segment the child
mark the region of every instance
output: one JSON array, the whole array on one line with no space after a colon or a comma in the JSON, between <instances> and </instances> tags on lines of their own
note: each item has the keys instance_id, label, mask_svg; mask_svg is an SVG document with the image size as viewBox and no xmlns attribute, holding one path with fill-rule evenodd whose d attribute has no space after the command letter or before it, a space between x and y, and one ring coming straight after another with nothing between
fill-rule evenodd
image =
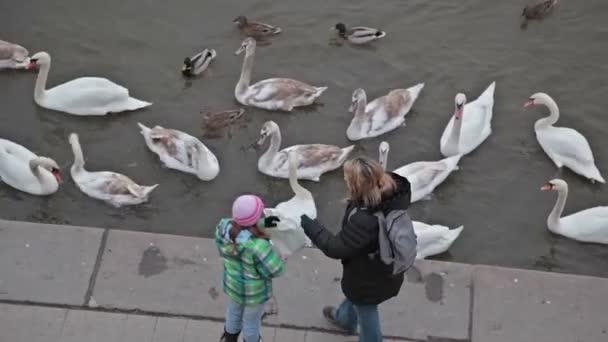
<instances>
[{"instance_id":1,"label":"child","mask_svg":"<svg viewBox=\"0 0 608 342\"><path fill-rule=\"evenodd\" d=\"M257 342L261 341L260 331L261 327L261 320L264 313L264 305L272 295L272 279L281 275L284 270L283 262L273 249L268 238L261 229L275 227L280 220L275 216L263 217L264 204L259 197L252 195L242 195L235 200L232 207L232 219L225 218L220 221L216 229L215 242L223 261L223 285L224 291L227 295L227 305L224 332L219 342L236 342L242 329L244 337L244 342Z\"/></svg>"}]
</instances>

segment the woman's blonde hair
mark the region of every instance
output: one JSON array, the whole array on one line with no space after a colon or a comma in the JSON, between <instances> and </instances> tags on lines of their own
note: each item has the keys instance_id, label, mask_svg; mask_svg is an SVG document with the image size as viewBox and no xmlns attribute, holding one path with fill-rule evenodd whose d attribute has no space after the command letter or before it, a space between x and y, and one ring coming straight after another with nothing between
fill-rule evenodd
<instances>
[{"instance_id":1,"label":"woman's blonde hair","mask_svg":"<svg viewBox=\"0 0 608 342\"><path fill-rule=\"evenodd\" d=\"M359 157L347 161L344 165L344 174L346 183L350 193L350 199L354 201L362 203L365 207L372 208L380 204L382 199L382 194L393 192L396 188L396 184L394 180L383 168L379 163L371 159L364 157Z\"/></svg>"}]
</instances>

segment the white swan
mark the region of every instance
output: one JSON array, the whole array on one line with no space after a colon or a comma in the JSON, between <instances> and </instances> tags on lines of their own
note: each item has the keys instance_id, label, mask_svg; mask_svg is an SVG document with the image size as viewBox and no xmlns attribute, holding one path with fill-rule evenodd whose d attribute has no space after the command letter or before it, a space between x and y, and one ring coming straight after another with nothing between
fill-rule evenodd
<instances>
[{"instance_id":1,"label":"white swan","mask_svg":"<svg viewBox=\"0 0 608 342\"><path fill-rule=\"evenodd\" d=\"M440 225L431 225L417 221L412 221L413 223L414 231L417 237L417 254L416 259L423 259L427 257L443 253L447 251L462 232L463 225L453 229Z\"/></svg>"},{"instance_id":2,"label":"white swan","mask_svg":"<svg viewBox=\"0 0 608 342\"><path fill-rule=\"evenodd\" d=\"M460 154L437 161L426 161L414 162L391 171L403 177L407 178L411 185L411 204L425 198L431 194L437 186L441 184L454 170L458 170L458 163L462 156ZM387 142L383 141L379 147L379 161L386 169L390 146Z\"/></svg>"},{"instance_id":3,"label":"white swan","mask_svg":"<svg viewBox=\"0 0 608 342\"><path fill-rule=\"evenodd\" d=\"M461 93L457 94L455 98L455 112L446 127L440 139L440 148L442 155L447 157L459 154L468 154L481 144L492 132L491 125L492 115L494 100L495 82L492 82L484 92L474 102L466 103L466 96Z\"/></svg>"},{"instance_id":4,"label":"white swan","mask_svg":"<svg viewBox=\"0 0 608 342\"><path fill-rule=\"evenodd\" d=\"M40 68L35 86L34 99L37 104L42 107L75 115L104 115L111 113L135 110L152 105L150 103L130 97L127 89L104 78L92 77L82 77L46 90L47 79L51 63L51 56L45 52L39 52L31 57L29 68L36 66Z\"/></svg>"},{"instance_id":5,"label":"white swan","mask_svg":"<svg viewBox=\"0 0 608 342\"><path fill-rule=\"evenodd\" d=\"M58 189L61 180L60 169L56 162L50 158L38 156L26 148L20 145L5 139L0 139L0 182L3 182L18 190L34 195L49 195L55 193Z\"/></svg>"},{"instance_id":6,"label":"white swan","mask_svg":"<svg viewBox=\"0 0 608 342\"><path fill-rule=\"evenodd\" d=\"M544 93L536 93L531 96L525 104L524 107L536 105L544 105L548 107L550 111L550 116L537 120L534 126L537 139L539 143L545 152L558 168L565 166L569 168L576 173L594 181L605 183L604 179L596 167L592 151L588 142L584 136L576 130L569 128L552 126L559 120L559 110L557 105L553 99L548 95Z\"/></svg>"},{"instance_id":7,"label":"white swan","mask_svg":"<svg viewBox=\"0 0 608 342\"><path fill-rule=\"evenodd\" d=\"M312 244L300 224L300 217L304 214L314 219L317 215L317 211L314 199L311 192L299 184L297 178L297 159L296 152L291 151L288 153L289 165L289 182L294 195L290 200L280 203L274 208L269 208L265 209L265 216L277 216L281 219L276 228L267 230L271 233L271 240L280 253L282 257L286 258L299 249L306 246L310 247Z\"/></svg>"},{"instance_id":8,"label":"white swan","mask_svg":"<svg viewBox=\"0 0 608 342\"><path fill-rule=\"evenodd\" d=\"M128 177L118 173L106 171L90 172L84 169L85 162L77 133L72 133L69 137L69 141L71 145L74 156L74 162L71 168L71 176L78 187L81 191L89 196L106 202L116 207L127 205L135 205L143 203L147 201L150 193L159 185L143 186L137 184Z\"/></svg>"},{"instance_id":9,"label":"white swan","mask_svg":"<svg viewBox=\"0 0 608 342\"><path fill-rule=\"evenodd\" d=\"M169 168L196 175L199 179L207 181L215 178L219 172L219 164L215 155L198 139L190 135L180 131L172 129L168 129L158 126L150 128L140 123L138 123L147 146L150 150L158 155L162 163Z\"/></svg>"},{"instance_id":10,"label":"white swan","mask_svg":"<svg viewBox=\"0 0 608 342\"><path fill-rule=\"evenodd\" d=\"M315 87L294 79L282 78L273 78L260 81L250 86L250 84L256 45L256 40L250 37L243 40L241 47L234 53L237 55L245 51L245 57L243 61L242 69L240 78L235 88L235 96L238 102L242 104L269 110L276 110L291 111L294 107L311 105L328 87Z\"/></svg>"},{"instance_id":11,"label":"white swan","mask_svg":"<svg viewBox=\"0 0 608 342\"><path fill-rule=\"evenodd\" d=\"M0 40L0 69L24 69L28 68L30 61L28 56L29 54L28 50L21 46L16 44L11 43L6 41Z\"/></svg>"},{"instance_id":12,"label":"white swan","mask_svg":"<svg viewBox=\"0 0 608 342\"><path fill-rule=\"evenodd\" d=\"M295 151L297 156L298 179L303 179L315 181L319 181L322 174L339 168L345 161L348 156L354 148L354 145L344 148L332 145L318 144L294 145L279 151L281 143L281 135L279 126L273 121L267 121L262 127L257 145L261 146L269 136L270 138L270 144L267 150L258 160L258 170L262 173L271 176L281 178L288 178L288 152Z\"/></svg>"},{"instance_id":13,"label":"white swan","mask_svg":"<svg viewBox=\"0 0 608 342\"><path fill-rule=\"evenodd\" d=\"M363 89L357 89L353 92L351 105L349 111L354 112L354 116L346 132L348 139L354 141L366 138L372 138L393 130L404 124L406 115L410 111L420 92L424 87L424 82L406 89L397 89L391 90L388 94L374 100L368 104L366 94Z\"/></svg>"},{"instance_id":14,"label":"white swan","mask_svg":"<svg viewBox=\"0 0 608 342\"><path fill-rule=\"evenodd\" d=\"M608 206L602 206L591 208L563 217L561 217L564 209L568 194L568 184L561 179L552 179L540 188L544 191L554 190L558 192L558 198L554 207L547 219L547 225L549 230L554 233L582 242L593 242L597 243L608 244Z\"/></svg>"}]
</instances>

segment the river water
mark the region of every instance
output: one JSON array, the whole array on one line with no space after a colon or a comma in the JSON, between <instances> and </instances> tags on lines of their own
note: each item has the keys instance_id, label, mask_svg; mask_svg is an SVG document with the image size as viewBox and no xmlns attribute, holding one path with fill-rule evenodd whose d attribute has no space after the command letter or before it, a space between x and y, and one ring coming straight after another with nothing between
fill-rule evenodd
<instances>
[{"instance_id":1,"label":"river water","mask_svg":"<svg viewBox=\"0 0 608 342\"><path fill-rule=\"evenodd\" d=\"M132 95L155 104L145 110L99 118L71 116L37 107L32 100L35 72L0 72L0 136L21 143L39 154L51 156L64 168L65 181L58 193L48 198L31 197L0 184L0 218L113 228L174 234L210 237L216 220L228 214L232 198L245 191L258 193L271 205L291 197L287 181L268 178L257 171L256 162L260 152L246 147L257 138L263 121L274 119L282 129L284 145L318 142L348 146L345 131L352 116L347 111L353 89L363 87L372 99L398 87L407 87L423 81L426 85L403 129L358 144L357 153L375 156L381 139L392 143L388 166L394 168L413 161L440 159L439 138L453 111L454 94L461 91L473 100L493 81L497 81L492 136L461 162L461 168L437 189L432 199L413 204L410 215L417 220L451 226L465 225L464 231L450 251L438 259L594 275L608 276L608 246L578 243L552 234L546 230L546 220L557 194L538 191L542 183L558 175L570 183L570 197L565 213L608 203L606 186L592 184L566 170L558 172L536 141L532 124L548 111L543 108L522 111L522 104L533 92L544 91L553 96L562 110L560 125L576 128L589 138L599 169L608 177L608 128L605 108L608 104L608 47L606 18L608 3L603 0L563 1L553 14L541 22L531 22L526 30L519 29L522 1L491 2L479 0L446 1L412 0L386 0L381 2L324 0L247 1L221 0L164 2L160 1L21 0L0 2L0 39L18 42L33 52L44 50L53 55L49 87L82 76L104 76L130 89ZM136 122L183 130L202 137L200 111L238 108L232 92L239 76L242 57L233 54L242 41L231 20L242 13L282 27L284 32L268 45L258 47L253 74L254 81L279 75L329 87L320 100L320 105L284 114L248 108L244 119L222 138L202 139L216 154L221 164L221 173L213 182L202 182L194 177L161 167L156 156L147 150ZM82 194L68 176L72 157L66 136L72 131L80 134L88 169L119 171L144 184L160 183L147 204L138 207L116 209ZM335 231L342 214L345 191L340 171L324 175L320 184L304 182L316 197L321 220ZM329 27L339 22L383 28L389 36L368 47L330 45ZM217 49L218 57L204 76L187 82L180 74L182 58L206 47Z\"/></svg>"}]
</instances>

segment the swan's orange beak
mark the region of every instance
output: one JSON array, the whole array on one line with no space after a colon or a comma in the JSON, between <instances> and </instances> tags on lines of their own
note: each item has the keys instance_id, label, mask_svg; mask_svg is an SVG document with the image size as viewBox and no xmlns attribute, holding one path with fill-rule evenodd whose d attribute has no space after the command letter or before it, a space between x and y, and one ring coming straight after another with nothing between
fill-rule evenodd
<instances>
[{"instance_id":1,"label":"swan's orange beak","mask_svg":"<svg viewBox=\"0 0 608 342\"><path fill-rule=\"evenodd\" d=\"M553 185L551 183L547 183L543 185L540 190L543 191L549 191L553 189Z\"/></svg>"},{"instance_id":2,"label":"swan's orange beak","mask_svg":"<svg viewBox=\"0 0 608 342\"><path fill-rule=\"evenodd\" d=\"M528 99L524 104L524 108L531 107L529 106L534 106L534 99Z\"/></svg>"},{"instance_id":3,"label":"swan's orange beak","mask_svg":"<svg viewBox=\"0 0 608 342\"><path fill-rule=\"evenodd\" d=\"M31 62L27 65L26 69L28 70L35 69L37 66L36 62Z\"/></svg>"}]
</instances>

